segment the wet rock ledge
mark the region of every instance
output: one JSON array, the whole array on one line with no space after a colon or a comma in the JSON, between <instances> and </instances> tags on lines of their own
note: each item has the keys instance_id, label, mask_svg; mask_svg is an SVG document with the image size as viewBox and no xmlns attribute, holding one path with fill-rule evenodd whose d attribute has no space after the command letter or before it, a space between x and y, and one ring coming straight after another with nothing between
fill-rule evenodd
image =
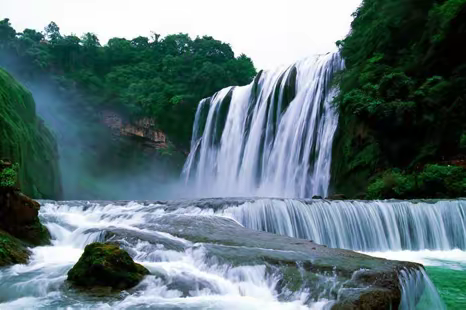
<instances>
[{"instance_id":1,"label":"wet rock ledge","mask_svg":"<svg viewBox=\"0 0 466 310\"><path fill-rule=\"evenodd\" d=\"M215 264L226 264L233 267L240 266L265 265L267 274L280 276L276 288L280 301L287 301L291 293L303 291L310 292L308 303L324 298L335 301L330 309L337 310L362 309L399 309L402 293L399 276L402 271L407 272L419 271L423 267L419 264L381 259L347 250L329 248L307 240L299 239L246 229L232 219L216 216L167 214L162 216L151 216L149 222L133 229L107 228L103 231L103 237L106 242L116 243L133 255L133 248L140 240L152 245L155 251L161 244L165 250L180 251L198 248L204 249L207 260ZM167 233L177 238L168 238L158 232ZM90 229L88 233L95 232L95 229ZM176 282L169 285L177 286Z\"/></svg>"}]
</instances>

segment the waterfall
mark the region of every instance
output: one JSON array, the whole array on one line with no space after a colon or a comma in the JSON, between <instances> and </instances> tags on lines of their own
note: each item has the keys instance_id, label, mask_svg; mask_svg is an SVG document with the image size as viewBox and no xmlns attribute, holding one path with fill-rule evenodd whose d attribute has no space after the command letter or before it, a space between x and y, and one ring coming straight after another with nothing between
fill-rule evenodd
<instances>
[{"instance_id":1,"label":"waterfall","mask_svg":"<svg viewBox=\"0 0 466 310\"><path fill-rule=\"evenodd\" d=\"M401 270L399 279L400 283L402 296L401 298L400 309L405 310L428 309L445 310L446 306L441 299L435 287L423 269L416 270Z\"/></svg>"},{"instance_id":2,"label":"waterfall","mask_svg":"<svg viewBox=\"0 0 466 310\"><path fill-rule=\"evenodd\" d=\"M248 228L284 235L312 240L330 247L364 251L432 250L448 250L457 249L466 250L466 200L427 202L389 201L340 201L310 200L306 201L289 199L280 200L276 199L260 199L247 201L236 206L231 206L220 211L222 214L233 218Z\"/></svg>"},{"instance_id":3,"label":"waterfall","mask_svg":"<svg viewBox=\"0 0 466 310\"><path fill-rule=\"evenodd\" d=\"M267 72L260 72L251 84L243 87L231 87L221 90L212 97L201 101L196 113L191 144L191 151L185 164L183 175L186 181L198 196L245 196L310 197L314 195L326 196L329 185L332 143L338 120L337 112L331 104L338 91L332 84L333 75L344 67L344 63L338 52L303 60L289 67Z\"/></svg>"}]
</instances>

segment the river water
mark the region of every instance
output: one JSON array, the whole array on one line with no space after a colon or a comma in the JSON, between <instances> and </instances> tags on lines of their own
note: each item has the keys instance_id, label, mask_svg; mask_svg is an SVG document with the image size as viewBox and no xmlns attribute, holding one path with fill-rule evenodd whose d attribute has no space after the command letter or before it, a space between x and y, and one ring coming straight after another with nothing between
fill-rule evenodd
<instances>
[{"instance_id":1,"label":"river water","mask_svg":"<svg viewBox=\"0 0 466 310\"><path fill-rule=\"evenodd\" d=\"M33 248L29 265L15 265L0 271L0 309L54 309L58 308L75 309L265 309L322 309L329 301L325 299L313 302L307 302L308 292L298 292L284 299L280 297L276 289L279 277L266 272L265 265L256 265L235 267L227 264L219 264L213 259L206 257L206 251L202 244L197 244L178 238L166 233L144 229L146 223L152 218L165 214L163 210L157 211L142 204L134 202L121 204L105 203L70 202L50 203L43 202L40 213L41 220L50 231L53 239L52 245ZM103 231L108 228L121 229L137 234L145 234L161 241L155 245L146 241L126 239L128 249L135 260L150 270L152 275L147 276L138 286L120 294L83 294L70 288L66 282L67 272L77 261L83 252L85 245L103 239ZM174 213L184 213L175 209Z\"/></svg>"},{"instance_id":2,"label":"river water","mask_svg":"<svg viewBox=\"0 0 466 310\"><path fill-rule=\"evenodd\" d=\"M196 201L154 202L41 202L40 218L52 234L52 245L33 248L30 262L26 265L16 265L0 270L0 309L58 308L77 309L148 309L324 309L331 306L335 295L319 294L303 289L285 293L278 288L282 274L268 272L265 265L254 263L235 266L216 260L202 243L189 241L151 228L150 222L161 216L182 215L231 218L246 227L315 240L330 247L337 245L363 251L371 255L423 263L433 283L421 273L401 274L400 279L406 297L401 309L439 309L444 307L435 290L435 284L449 309L463 309L465 304L464 289L466 254L464 247L464 237L456 232L464 218L465 201L417 202L338 202L303 200L265 199L223 200L207 199ZM148 276L136 287L122 293L110 295L97 292L84 294L69 287L66 281L66 273L78 260L85 246L91 242L107 240L110 229L115 237L136 260L150 270L152 275ZM405 223L398 216L418 207L422 210L410 213L420 217L437 212L431 222L410 220ZM412 298L420 287L424 288L424 295L416 308ZM437 235L419 233L431 228L425 225L433 225L438 228ZM356 225L368 235L361 235L347 228ZM327 225L324 220L343 226L345 230ZM351 212L361 213L359 217L351 216ZM380 241L379 249L371 239ZM148 242L147 238L155 238L157 242ZM361 215L369 212L371 217ZM325 212L327 207L334 212Z\"/></svg>"},{"instance_id":3,"label":"river water","mask_svg":"<svg viewBox=\"0 0 466 310\"><path fill-rule=\"evenodd\" d=\"M310 239L322 244L359 251L373 256L421 263L425 266L428 274L437 288L448 309L466 309L466 200L414 201L338 201L310 200L306 201L289 199L277 200L262 199L246 202L241 205L227 208L221 212L228 214L247 227L260 230L296 237ZM422 301L418 307L423 308Z\"/></svg>"}]
</instances>

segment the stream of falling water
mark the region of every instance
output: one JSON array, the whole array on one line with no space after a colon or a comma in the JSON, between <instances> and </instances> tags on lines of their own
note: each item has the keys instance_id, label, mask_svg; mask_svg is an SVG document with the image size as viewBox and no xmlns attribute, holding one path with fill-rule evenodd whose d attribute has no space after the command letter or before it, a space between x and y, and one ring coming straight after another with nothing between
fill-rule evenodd
<instances>
[{"instance_id":1,"label":"stream of falling water","mask_svg":"<svg viewBox=\"0 0 466 310\"><path fill-rule=\"evenodd\" d=\"M338 52L303 60L291 66L273 71L261 72L251 84L243 87L229 87L200 102L194 122L191 151L184 168L183 176L196 195L206 197L254 196L298 197L326 196L329 187L332 143L337 124L338 116L332 104L333 99L337 93L337 88L332 87L332 76L345 66Z\"/></svg>"}]
</instances>

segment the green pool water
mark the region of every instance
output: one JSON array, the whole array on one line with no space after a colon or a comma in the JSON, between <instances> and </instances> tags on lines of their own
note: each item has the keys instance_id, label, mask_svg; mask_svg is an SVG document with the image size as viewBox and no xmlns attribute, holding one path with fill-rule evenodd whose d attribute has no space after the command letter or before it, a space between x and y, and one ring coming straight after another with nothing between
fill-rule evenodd
<instances>
[{"instance_id":1,"label":"green pool water","mask_svg":"<svg viewBox=\"0 0 466 310\"><path fill-rule=\"evenodd\" d=\"M369 252L365 254L395 260L416 262L424 265L428 276L436 288L439 294L446 306L448 310L466 310L466 251L456 249L447 251L432 251L428 250L416 251ZM437 310L425 305L427 300L424 295L417 306L417 310Z\"/></svg>"},{"instance_id":2,"label":"green pool water","mask_svg":"<svg viewBox=\"0 0 466 310\"><path fill-rule=\"evenodd\" d=\"M449 266L426 266L426 271L432 281L435 285L441 297L449 310L466 310L466 264L459 264L458 269L453 269Z\"/></svg>"}]
</instances>

